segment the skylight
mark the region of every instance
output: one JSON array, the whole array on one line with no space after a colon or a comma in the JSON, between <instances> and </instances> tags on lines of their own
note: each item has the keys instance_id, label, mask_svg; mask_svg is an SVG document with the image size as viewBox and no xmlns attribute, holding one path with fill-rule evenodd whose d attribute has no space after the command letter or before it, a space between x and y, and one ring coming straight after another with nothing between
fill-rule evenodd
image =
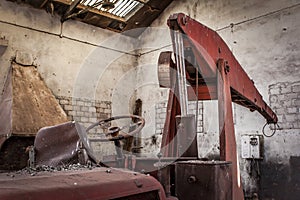
<instances>
[{"instance_id":1,"label":"skylight","mask_svg":"<svg viewBox=\"0 0 300 200\"><path fill-rule=\"evenodd\" d=\"M107 12L113 15L123 18L128 18L136 11L144 5L138 1L134 0L81 0L80 4L88 7L92 7L95 9L105 12Z\"/></svg>"}]
</instances>

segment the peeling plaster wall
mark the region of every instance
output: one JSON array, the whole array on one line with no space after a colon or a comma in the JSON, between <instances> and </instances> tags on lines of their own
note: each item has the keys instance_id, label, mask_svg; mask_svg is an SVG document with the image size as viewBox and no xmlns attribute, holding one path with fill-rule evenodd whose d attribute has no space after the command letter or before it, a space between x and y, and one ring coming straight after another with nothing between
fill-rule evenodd
<instances>
[{"instance_id":1,"label":"peeling plaster wall","mask_svg":"<svg viewBox=\"0 0 300 200\"><path fill-rule=\"evenodd\" d=\"M107 82L107 87L115 87L112 86L118 77L113 77L113 74L121 75L135 67L134 65L136 58L134 55L134 39L109 31L71 20L61 25L59 16L52 16L44 10L35 9L23 4L18 4L7 1L0 1L0 37L8 40L9 44L7 50L1 58L1 82L0 86L3 87L3 82L10 64L11 60L17 57L17 61L33 64L36 66L47 84L56 96L70 96L75 95L79 97L90 98L97 98L103 100L111 100L111 95L107 93L95 94L95 90L99 87L101 87L99 82L104 74L112 77L111 86ZM122 69L117 68L122 62Z\"/></svg>"},{"instance_id":2,"label":"peeling plaster wall","mask_svg":"<svg viewBox=\"0 0 300 200\"><path fill-rule=\"evenodd\" d=\"M168 28L166 23L169 15L178 12L185 13L218 32L233 52L237 59L253 81L266 102L270 105L272 98L273 92L272 87L280 87L276 84L281 83L285 86L295 84L300 78L300 72L299 68L300 62L300 2L296 0L283 1L277 0L262 1L216 0L211 1L205 0L198 0L190 1L175 1L164 11L160 17L153 22L151 27L140 36L141 42L139 65L150 65L146 68L140 68L137 73L139 85L146 79L153 85L136 92L138 97L149 107L143 107L144 114L150 113L156 100L162 102L168 97L166 89L159 89L156 65L160 51L172 50ZM253 161L240 158L241 173L246 196L251 198L258 194L260 199L295 199L299 194L299 181L292 176L299 177L300 132L298 126L287 126L287 120L279 123L283 129L277 131L273 137L269 138L265 137L264 142L263 160ZM204 102L204 119L203 123L204 133L198 135L198 145L202 156L214 159L218 158L219 151L217 123L217 102ZM262 128L265 123L265 119L256 112L252 113L248 110L238 105L234 105L234 119L238 148L240 152L240 135L255 134L262 135ZM293 124L299 124L299 105L294 105L293 110L298 112L293 114ZM300 97L293 94L294 101L298 102ZM154 127L149 127L149 131L155 132ZM291 102L292 96L284 96ZM277 112L275 104L271 104L272 108ZM267 128L268 135L272 131ZM259 169L261 174L257 173Z\"/></svg>"},{"instance_id":3,"label":"peeling plaster wall","mask_svg":"<svg viewBox=\"0 0 300 200\"><path fill-rule=\"evenodd\" d=\"M22 65L35 65L46 84L57 98L61 105L68 115L70 120L76 120L85 125L86 127L97 120L111 116L111 114L127 114L132 108L132 101L135 102L135 91L134 91L136 62L135 47L136 39L72 20L67 21L61 25L60 16L54 15L54 16L41 9L36 9L24 4L19 4L4 0L0 1L0 38L5 38L8 42L8 46L3 54L0 58L0 89L2 90L12 59ZM103 143L101 147L111 154L115 153L114 146L109 143ZM125 84L128 89L127 93L116 94L125 79L129 83ZM102 110L101 104L109 105L109 108ZM116 108L114 111L112 107Z\"/></svg>"}]
</instances>

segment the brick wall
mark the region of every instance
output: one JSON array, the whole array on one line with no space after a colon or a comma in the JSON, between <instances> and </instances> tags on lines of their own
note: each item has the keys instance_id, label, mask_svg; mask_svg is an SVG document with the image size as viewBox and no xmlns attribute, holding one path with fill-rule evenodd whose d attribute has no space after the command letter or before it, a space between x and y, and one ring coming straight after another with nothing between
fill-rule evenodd
<instances>
[{"instance_id":1,"label":"brick wall","mask_svg":"<svg viewBox=\"0 0 300 200\"><path fill-rule=\"evenodd\" d=\"M158 136L158 134L162 134L166 117L167 101L165 101L163 102L157 103L155 108L156 112L156 125L155 132ZM202 133L203 131L203 104L202 102L198 102L198 120L197 133ZM196 102L194 101L190 101L188 104L189 111L187 112L190 114L196 114Z\"/></svg>"},{"instance_id":2,"label":"brick wall","mask_svg":"<svg viewBox=\"0 0 300 200\"><path fill-rule=\"evenodd\" d=\"M298 82L287 82L274 84L269 86L270 103L272 110L273 108L276 114L277 114L279 123L277 124L283 129L300 129L300 81L296 81Z\"/></svg>"},{"instance_id":3,"label":"brick wall","mask_svg":"<svg viewBox=\"0 0 300 200\"><path fill-rule=\"evenodd\" d=\"M105 101L101 101L85 99L66 97L60 97L62 96L58 97L57 98L60 104L66 113L70 121L74 120L78 122L87 128L89 126L99 120L105 119L111 117L111 102ZM88 133L91 133L90 136L95 133L99 133L103 130L95 128Z\"/></svg>"}]
</instances>

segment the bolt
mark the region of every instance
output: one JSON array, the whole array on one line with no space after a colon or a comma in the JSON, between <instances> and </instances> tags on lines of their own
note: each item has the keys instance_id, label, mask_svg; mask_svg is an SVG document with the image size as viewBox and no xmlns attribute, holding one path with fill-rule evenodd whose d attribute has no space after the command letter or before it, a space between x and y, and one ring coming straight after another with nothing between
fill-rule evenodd
<instances>
[{"instance_id":1,"label":"bolt","mask_svg":"<svg viewBox=\"0 0 300 200\"><path fill-rule=\"evenodd\" d=\"M192 184L190 183L194 183L197 182L197 178L195 176L191 176L187 179L188 183Z\"/></svg>"}]
</instances>

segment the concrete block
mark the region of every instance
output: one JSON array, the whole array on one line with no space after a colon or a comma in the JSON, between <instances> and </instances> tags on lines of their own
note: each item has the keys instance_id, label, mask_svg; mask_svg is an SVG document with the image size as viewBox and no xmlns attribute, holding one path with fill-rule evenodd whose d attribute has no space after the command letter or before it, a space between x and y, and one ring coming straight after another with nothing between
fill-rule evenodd
<instances>
[{"instance_id":1,"label":"concrete block","mask_svg":"<svg viewBox=\"0 0 300 200\"><path fill-rule=\"evenodd\" d=\"M80 111L76 111L76 116L79 116L80 117L84 115L84 112Z\"/></svg>"},{"instance_id":2,"label":"concrete block","mask_svg":"<svg viewBox=\"0 0 300 200\"><path fill-rule=\"evenodd\" d=\"M81 117L79 116L73 116L73 120L76 121L81 121Z\"/></svg>"},{"instance_id":3,"label":"concrete block","mask_svg":"<svg viewBox=\"0 0 300 200\"><path fill-rule=\"evenodd\" d=\"M91 123L95 123L97 120L97 118L91 117L89 117L89 122Z\"/></svg>"},{"instance_id":4,"label":"concrete block","mask_svg":"<svg viewBox=\"0 0 300 200\"><path fill-rule=\"evenodd\" d=\"M85 117L81 117L80 120L82 122L89 122L89 118Z\"/></svg>"},{"instance_id":5,"label":"concrete block","mask_svg":"<svg viewBox=\"0 0 300 200\"><path fill-rule=\"evenodd\" d=\"M80 111L80 106L73 105L69 105L73 107L71 108L75 111Z\"/></svg>"},{"instance_id":6,"label":"concrete block","mask_svg":"<svg viewBox=\"0 0 300 200\"><path fill-rule=\"evenodd\" d=\"M87 117L91 117L92 114L89 112L83 112L83 115L81 116Z\"/></svg>"},{"instance_id":7,"label":"concrete block","mask_svg":"<svg viewBox=\"0 0 300 200\"><path fill-rule=\"evenodd\" d=\"M76 105L80 106L84 106L85 103L82 101L80 100L76 102Z\"/></svg>"},{"instance_id":8,"label":"concrete block","mask_svg":"<svg viewBox=\"0 0 300 200\"><path fill-rule=\"evenodd\" d=\"M33 65L34 60L32 55L30 53L21 51L17 51L16 54L16 61L17 63L25 66L29 66Z\"/></svg>"},{"instance_id":9,"label":"concrete block","mask_svg":"<svg viewBox=\"0 0 300 200\"><path fill-rule=\"evenodd\" d=\"M84 106L80 106L80 110L84 112L86 112L90 109L88 107Z\"/></svg>"},{"instance_id":10,"label":"concrete block","mask_svg":"<svg viewBox=\"0 0 300 200\"><path fill-rule=\"evenodd\" d=\"M300 84L292 86L292 91L295 92L299 93L300 91Z\"/></svg>"},{"instance_id":11,"label":"concrete block","mask_svg":"<svg viewBox=\"0 0 300 200\"><path fill-rule=\"evenodd\" d=\"M88 107L88 111L91 112L96 112L96 108L94 107Z\"/></svg>"}]
</instances>

